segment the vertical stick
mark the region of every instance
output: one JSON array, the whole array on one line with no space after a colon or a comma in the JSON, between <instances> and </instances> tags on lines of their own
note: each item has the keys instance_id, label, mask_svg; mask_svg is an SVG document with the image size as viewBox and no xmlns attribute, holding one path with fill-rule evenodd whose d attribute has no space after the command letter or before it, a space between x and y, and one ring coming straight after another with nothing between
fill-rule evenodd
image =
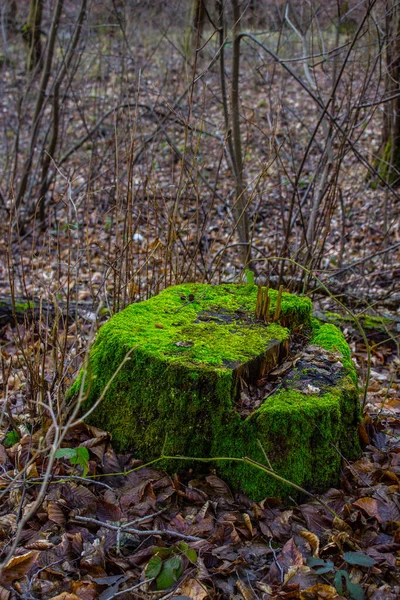
<instances>
[{"instance_id":1,"label":"vertical stick","mask_svg":"<svg viewBox=\"0 0 400 600\"><path fill-rule=\"evenodd\" d=\"M247 205L245 194L245 187L243 181L243 161L241 141L240 122L240 103L239 92L241 21L242 14L240 8L240 4L239 0L231 0L233 17L233 25L232 29L233 37L232 62L231 102L232 110L232 132L234 156L236 187L236 195L232 210L239 238L241 244L242 258L245 265L249 263L251 259L249 224Z\"/></svg>"},{"instance_id":2,"label":"vertical stick","mask_svg":"<svg viewBox=\"0 0 400 600\"><path fill-rule=\"evenodd\" d=\"M261 317L261 310L262 304L263 290L262 286L258 286L257 296L256 303L255 314L257 319L260 319Z\"/></svg>"},{"instance_id":3,"label":"vertical stick","mask_svg":"<svg viewBox=\"0 0 400 600\"><path fill-rule=\"evenodd\" d=\"M279 318L281 313L281 301L283 289L283 285L282 284L279 288L278 294L276 302L275 312L274 313L273 320L274 322L278 321Z\"/></svg>"}]
</instances>

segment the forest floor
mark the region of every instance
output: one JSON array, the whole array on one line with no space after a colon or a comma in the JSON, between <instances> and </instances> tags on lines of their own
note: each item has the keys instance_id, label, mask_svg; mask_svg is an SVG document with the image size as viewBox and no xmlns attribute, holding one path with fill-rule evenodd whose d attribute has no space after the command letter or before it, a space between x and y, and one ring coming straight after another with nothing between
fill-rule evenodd
<instances>
[{"instance_id":1,"label":"forest floor","mask_svg":"<svg viewBox=\"0 0 400 600\"><path fill-rule=\"evenodd\" d=\"M330 510L315 497L301 504L268 498L260 504L232 491L214 472L167 474L151 466L144 466L133 456L116 454L109 434L79 422L68 430L63 441L64 454L51 463L47 451L54 438L53 418L61 429L66 411L65 392L81 366L97 327L111 314L128 303L145 299L170 284L191 280L204 282L239 281L243 275L233 242L229 203L234 182L220 149L221 108L208 93L219 77L213 68L203 77L204 87L193 100L193 129L185 142L182 126L188 114L180 106L169 111L181 89L179 60L175 57L169 67L168 86L160 93L151 82L163 78L156 68L133 89L135 114L121 114L116 133L112 120L72 157L52 186L44 232L33 217L24 232L18 230L12 209L5 207L0 227L2 253L0 295L43 300L43 308L33 320L4 324L0 330L2 381L0 448L0 548L5 564L0 580L0 599L102 600L140 598L242 599L339 599L396 600L400 595L400 369L398 330L371 341L371 370L360 434L363 452L358 461L343 465L340 484L320 497ZM317 274L333 292L343 294L353 310L391 317L399 324L400 241L399 199L370 186L360 165L349 152L344 159L341 176L342 209L328 215L329 226ZM278 165L276 160L256 192L250 210L258 259L255 264L261 282L279 273L279 262L267 269L265 259L280 253L291 182L291 152L300 157L316 113L291 79L279 78L267 99L263 87L249 84L250 76L242 83L245 136L245 165L248 181L254 182L265 165L272 132L279 143L296 138ZM365 385L368 359L365 345L350 325L345 331L360 378L360 390ZM5 91L2 110L14 119L15 92L25 79L3 67ZM371 157L379 144L379 114L367 121L360 144ZM135 149L158 127L157 142L147 146L129 174L129 144L135 132ZM106 100L98 109L106 112L113 104L114 88L120 84L112 70L99 84ZM64 132L66 141L78 138L79 107L69 98L72 117ZM310 290L318 310L337 310L336 302ZM285 105L280 113L271 100L285 88ZM301 227L301 213L292 235L293 255ZM136 62L149 60L147 47L137 49ZM172 145L157 121L165 115ZM301 111L302 126L289 118L293 111ZM80 303L69 322L64 313ZM313 156L305 182L312 180ZM177 192L181 203L175 215L174 205ZM115 147L120 148L115 174ZM45 308L46 303L53 307L52 319Z\"/></svg>"},{"instance_id":2,"label":"forest floor","mask_svg":"<svg viewBox=\"0 0 400 600\"><path fill-rule=\"evenodd\" d=\"M366 407L360 431L363 453L359 460L343 465L339 486L300 504L269 497L259 504L233 491L212 471L192 475L190 471L171 476L153 466L144 466L131 455L116 455L108 433L80 423L69 429L63 442L66 452L53 464L45 494L22 530L18 530L20 519L31 511L48 465L47 447L51 444L54 431L44 409L42 419L32 419L23 385L17 393L11 388L0 448L2 501L0 523L3 553L8 551L18 531L18 542L3 571L1 597L76 599L145 598L169 598L185 596L194 600L218 598L299 598L303 600L343 598L393 600L399 597L400 506L399 501L400 457L400 362L393 344L387 342L373 347L371 376ZM18 356L15 340L16 330L9 325L3 328L3 355ZM350 338L354 361L359 364L365 361L365 348L359 340Z\"/></svg>"}]
</instances>

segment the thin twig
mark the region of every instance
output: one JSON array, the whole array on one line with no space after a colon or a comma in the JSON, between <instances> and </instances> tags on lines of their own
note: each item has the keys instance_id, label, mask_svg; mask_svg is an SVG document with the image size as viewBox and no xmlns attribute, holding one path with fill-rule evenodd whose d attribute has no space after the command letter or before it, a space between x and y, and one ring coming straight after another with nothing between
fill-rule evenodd
<instances>
[{"instance_id":1,"label":"thin twig","mask_svg":"<svg viewBox=\"0 0 400 600\"><path fill-rule=\"evenodd\" d=\"M196 536L188 535L171 530L161 530L157 529L151 530L142 530L130 527L125 527L124 525L118 526L103 522L99 520L87 517L83 517L76 515L72 520L98 525L114 531L122 531L133 535L142 536L148 536L152 535L159 536L175 537L181 539L194 542L201 541L203 539Z\"/></svg>"}]
</instances>

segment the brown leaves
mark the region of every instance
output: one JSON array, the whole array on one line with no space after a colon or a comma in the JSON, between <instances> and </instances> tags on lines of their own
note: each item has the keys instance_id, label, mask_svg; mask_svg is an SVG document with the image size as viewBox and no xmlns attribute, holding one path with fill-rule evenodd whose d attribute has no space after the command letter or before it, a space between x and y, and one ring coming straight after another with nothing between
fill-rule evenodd
<instances>
[{"instance_id":1,"label":"brown leaves","mask_svg":"<svg viewBox=\"0 0 400 600\"><path fill-rule=\"evenodd\" d=\"M207 587L202 584L202 583L195 579L188 579L179 589L179 595L186 596L192 600L206 600L208 597L208 592Z\"/></svg>"},{"instance_id":2,"label":"brown leaves","mask_svg":"<svg viewBox=\"0 0 400 600\"><path fill-rule=\"evenodd\" d=\"M47 510L49 519L59 525L64 525L66 522L66 518L63 509L59 503L52 501L48 503L48 505Z\"/></svg>"},{"instance_id":3,"label":"brown leaves","mask_svg":"<svg viewBox=\"0 0 400 600\"><path fill-rule=\"evenodd\" d=\"M11 592L0 585L0 600L9 600L11 595Z\"/></svg>"},{"instance_id":4,"label":"brown leaves","mask_svg":"<svg viewBox=\"0 0 400 600\"><path fill-rule=\"evenodd\" d=\"M314 558L319 556L319 547L320 543L319 539L315 534L305 530L301 530L303 531L299 531L299 535L306 539L310 546L312 550L312 554Z\"/></svg>"},{"instance_id":5,"label":"brown leaves","mask_svg":"<svg viewBox=\"0 0 400 600\"><path fill-rule=\"evenodd\" d=\"M50 600L82 600L81 597L80 597L75 594L66 592L62 592L62 593L52 597Z\"/></svg>"},{"instance_id":6,"label":"brown leaves","mask_svg":"<svg viewBox=\"0 0 400 600\"><path fill-rule=\"evenodd\" d=\"M97 514L97 518L101 521L108 522L106 521L116 522L121 521L122 517L122 512L120 508L115 504L100 500L96 502Z\"/></svg>"},{"instance_id":7,"label":"brown leaves","mask_svg":"<svg viewBox=\"0 0 400 600\"><path fill-rule=\"evenodd\" d=\"M39 552L31 551L17 556L13 556L4 566L1 573L1 582L6 586L16 580L23 578L35 564L39 556Z\"/></svg>"},{"instance_id":8,"label":"brown leaves","mask_svg":"<svg viewBox=\"0 0 400 600\"><path fill-rule=\"evenodd\" d=\"M302 591L299 596L300 600L338 600L339 596L336 590L333 586L328 585L319 583L309 588Z\"/></svg>"},{"instance_id":9,"label":"brown leaves","mask_svg":"<svg viewBox=\"0 0 400 600\"><path fill-rule=\"evenodd\" d=\"M352 504L359 508L369 516L374 518L381 524L387 521L400 520L400 512L395 502L388 497L384 498L380 498L362 497Z\"/></svg>"}]
</instances>

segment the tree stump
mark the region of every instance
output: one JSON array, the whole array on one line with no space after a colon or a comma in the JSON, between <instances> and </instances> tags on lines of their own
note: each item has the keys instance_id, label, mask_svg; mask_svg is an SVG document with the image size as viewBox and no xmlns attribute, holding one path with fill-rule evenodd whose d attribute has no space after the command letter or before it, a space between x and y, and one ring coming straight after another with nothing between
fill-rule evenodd
<instances>
[{"instance_id":1,"label":"tree stump","mask_svg":"<svg viewBox=\"0 0 400 600\"><path fill-rule=\"evenodd\" d=\"M312 318L312 305L309 299L284 292L279 300L277 290L268 290L268 313L261 319L255 315L260 292L256 285L227 285L186 284L169 288L149 300L131 305L111 318L100 330L91 350L86 371L82 371L71 389L71 396L83 395L83 409L87 410L105 395L86 421L110 432L118 451L132 451L136 457L149 461L161 455L203 457L248 457L267 466L267 459L277 475L310 490L319 491L337 483L342 457L353 458L359 453L357 429L360 417L356 374L350 358L350 350L340 330L331 324L323 324ZM225 460L214 463L218 471L236 489L241 489L256 501L268 496L297 496L296 490L266 473L241 462ZM181 465L169 460L166 469L176 471ZM116 374L128 352L131 357Z\"/></svg>"}]
</instances>

